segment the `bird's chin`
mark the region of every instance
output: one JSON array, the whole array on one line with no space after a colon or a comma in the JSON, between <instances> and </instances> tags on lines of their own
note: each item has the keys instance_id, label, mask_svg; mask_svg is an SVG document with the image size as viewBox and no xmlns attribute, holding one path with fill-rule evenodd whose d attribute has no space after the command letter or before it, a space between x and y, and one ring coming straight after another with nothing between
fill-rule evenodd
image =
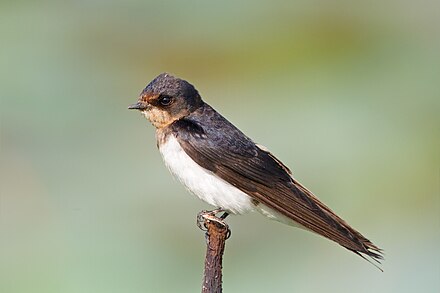
<instances>
[{"instance_id":1,"label":"bird's chin","mask_svg":"<svg viewBox=\"0 0 440 293\"><path fill-rule=\"evenodd\" d=\"M153 126L157 128L161 128L165 127L173 122L173 120L168 113L167 113L163 111L159 111L154 109L151 109L147 110L141 111L141 113Z\"/></svg>"},{"instance_id":2,"label":"bird's chin","mask_svg":"<svg viewBox=\"0 0 440 293\"><path fill-rule=\"evenodd\" d=\"M146 110L142 110L144 111L141 111L141 113L147 120L151 121L150 118L150 111Z\"/></svg>"},{"instance_id":3,"label":"bird's chin","mask_svg":"<svg viewBox=\"0 0 440 293\"><path fill-rule=\"evenodd\" d=\"M152 113L148 110L144 110L140 112L153 126L157 127L155 122L154 115L152 115Z\"/></svg>"}]
</instances>

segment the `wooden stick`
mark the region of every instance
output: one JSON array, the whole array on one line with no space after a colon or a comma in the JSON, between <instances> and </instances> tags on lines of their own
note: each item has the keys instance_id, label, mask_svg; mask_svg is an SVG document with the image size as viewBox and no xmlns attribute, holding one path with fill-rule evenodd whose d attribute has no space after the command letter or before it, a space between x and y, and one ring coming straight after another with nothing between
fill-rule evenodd
<instances>
[{"instance_id":1,"label":"wooden stick","mask_svg":"<svg viewBox=\"0 0 440 293\"><path fill-rule=\"evenodd\" d=\"M204 275L202 287L202 293L222 293L222 263L225 246L225 241L230 237L230 231L227 225L223 221L222 219L210 214L205 214L201 217L204 220L203 225L207 228L206 235L207 249L205 259Z\"/></svg>"}]
</instances>

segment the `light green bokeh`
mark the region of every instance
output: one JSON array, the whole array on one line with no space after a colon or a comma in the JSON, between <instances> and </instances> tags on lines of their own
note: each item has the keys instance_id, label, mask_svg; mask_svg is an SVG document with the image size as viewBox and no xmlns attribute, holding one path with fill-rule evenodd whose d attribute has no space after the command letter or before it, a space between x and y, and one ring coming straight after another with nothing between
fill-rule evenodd
<instances>
[{"instance_id":1,"label":"light green bokeh","mask_svg":"<svg viewBox=\"0 0 440 293\"><path fill-rule=\"evenodd\" d=\"M195 213L208 207L187 193L167 172L156 149L153 128L138 114L126 109L150 80L165 70L188 80L198 88L204 99L256 141L268 147L293 170L295 176L345 219L385 250L384 273L337 245L313 234L272 222L256 214L229 218L233 236L228 240L224 263L224 292L440 292L440 260L438 249L440 240L439 163L440 137L440 7L436 1L371 1L360 3L345 1L82 1L23 1L0 1L0 293L196 292L200 290L205 245L203 235L195 226Z\"/></svg>"}]
</instances>

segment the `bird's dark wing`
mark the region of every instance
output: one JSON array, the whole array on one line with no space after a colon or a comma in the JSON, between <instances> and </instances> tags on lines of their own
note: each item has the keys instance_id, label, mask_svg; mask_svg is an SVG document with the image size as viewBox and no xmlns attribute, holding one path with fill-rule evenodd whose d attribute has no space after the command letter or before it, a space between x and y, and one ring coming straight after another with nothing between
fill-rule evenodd
<instances>
[{"instance_id":1,"label":"bird's dark wing","mask_svg":"<svg viewBox=\"0 0 440 293\"><path fill-rule=\"evenodd\" d=\"M263 204L277 211L305 227L327 238L336 242L359 255L364 254L377 261L382 259L381 250L349 225L321 202L314 195L291 176L290 170L269 152L259 147L218 113L208 106L210 108L202 110L206 113L195 117L189 117L173 122L172 129L180 144L187 154L201 166L210 171L252 197L255 201ZM210 123L206 123L203 119L208 119Z\"/></svg>"}]
</instances>

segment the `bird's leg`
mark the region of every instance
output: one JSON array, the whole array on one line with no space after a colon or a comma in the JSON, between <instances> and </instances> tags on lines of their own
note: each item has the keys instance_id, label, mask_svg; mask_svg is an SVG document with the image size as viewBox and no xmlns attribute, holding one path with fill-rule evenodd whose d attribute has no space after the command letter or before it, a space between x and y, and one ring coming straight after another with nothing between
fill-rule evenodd
<instances>
[{"instance_id":1,"label":"bird's leg","mask_svg":"<svg viewBox=\"0 0 440 293\"><path fill-rule=\"evenodd\" d=\"M225 220L226 218L229 214L229 213L225 211L220 217L220 219Z\"/></svg>"},{"instance_id":2,"label":"bird's leg","mask_svg":"<svg viewBox=\"0 0 440 293\"><path fill-rule=\"evenodd\" d=\"M231 233L230 232L228 225L226 224L224 220L230 214L221 208L210 211L204 210L198 213L197 218L197 225L202 231L206 231L207 229L206 225L206 221L210 221L215 222L225 227L228 231L227 238L229 238ZM223 213L219 218L215 215L223 212Z\"/></svg>"}]
</instances>

